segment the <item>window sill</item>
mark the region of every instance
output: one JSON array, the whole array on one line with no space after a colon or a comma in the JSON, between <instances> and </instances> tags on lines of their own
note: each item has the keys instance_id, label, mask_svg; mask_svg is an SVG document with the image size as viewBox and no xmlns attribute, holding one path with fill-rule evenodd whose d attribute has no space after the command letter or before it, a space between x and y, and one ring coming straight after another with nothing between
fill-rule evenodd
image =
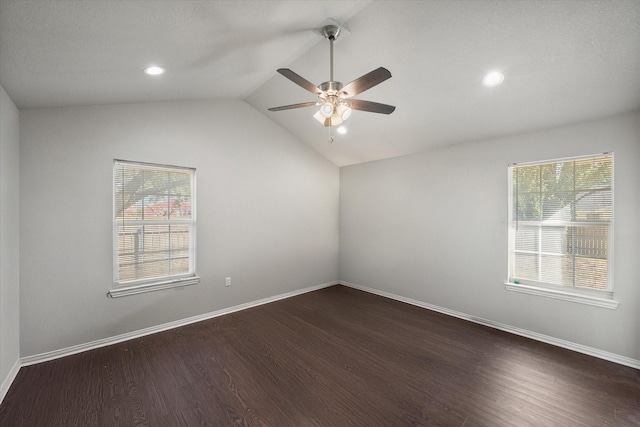
<instances>
[{"instance_id":1,"label":"window sill","mask_svg":"<svg viewBox=\"0 0 640 427\"><path fill-rule=\"evenodd\" d=\"M620 302L611 299L569 292L561 290L547 289L529 285L510 283L506 282L505 285L505 289L511 291L519 292L551 298L578 303L600 307L611 309L616 309Z\"/></svg>"},{"instance_id":2,"label":"window sill","mask_svg":"<svg viewBox=\"0 0 640 427\"><path fill-rule=\"evenodd\" d=\"M110 290L107 294L110 298L115 298L139 294L148 292L192 285L199 283L200 279L197 275L188 277L144 284L122 287Z\"/></svg>"}]
</instances>

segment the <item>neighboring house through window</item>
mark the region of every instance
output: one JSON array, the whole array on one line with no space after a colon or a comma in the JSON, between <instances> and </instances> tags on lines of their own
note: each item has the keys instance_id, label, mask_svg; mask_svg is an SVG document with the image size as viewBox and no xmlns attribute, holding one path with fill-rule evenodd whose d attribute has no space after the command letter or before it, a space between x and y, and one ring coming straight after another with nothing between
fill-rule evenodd
<instances>
[{"instance_id":1,"label":"neighboring house through window","mask_svg":"<svg viewBox=\"0 0 640 427\"><path fill-rule=\"evenodd\" d=\"M195 169L118 160L114 160L114 222L113 226L114 242L114 286L108 295L115 297L197 283L199 279L195 273Z\"/></svg>"},{"instance_id":2,"label":"neighboring house through window","mask_svg":"<svg viewBox=\"0 0 640 427\"><path fill-rule=\"evenodd\" d=\"M510 182L509 243L509 267L507 288L557 298L614 308L612 278L613 242L613 155L608 153L594 156L514 165L509 167Z\"/></svg>"}]
</instances>

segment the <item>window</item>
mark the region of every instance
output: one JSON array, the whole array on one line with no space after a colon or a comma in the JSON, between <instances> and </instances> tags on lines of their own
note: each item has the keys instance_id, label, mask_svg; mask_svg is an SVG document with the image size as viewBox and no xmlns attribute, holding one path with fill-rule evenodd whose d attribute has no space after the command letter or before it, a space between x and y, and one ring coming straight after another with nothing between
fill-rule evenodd
<instances>
[{"instance_id":1,"label":"window","mask_svg":"<svg viewBox=\"0 0 640 427\"><path fill-rule=\"evenodd\" d=\"M109 292L110 296L115 297L197 283L199 279L195 274L195 169L115 160L114 165L114 288Z\"/></svg>"},{"instance_id":2,"label":"window","mask_svg":"<svg viewBox=\"0 0 640 427\"><path fill-rule=\"evenodd\" d=\"M541 163L516 164L509 167L510 180L509 245L509 290L517 290L597 305L610 306L602 300L612 299L612 275L613 181L613 166L611 153L588 157L558 160Z\"/></svg>"}]
</instances>

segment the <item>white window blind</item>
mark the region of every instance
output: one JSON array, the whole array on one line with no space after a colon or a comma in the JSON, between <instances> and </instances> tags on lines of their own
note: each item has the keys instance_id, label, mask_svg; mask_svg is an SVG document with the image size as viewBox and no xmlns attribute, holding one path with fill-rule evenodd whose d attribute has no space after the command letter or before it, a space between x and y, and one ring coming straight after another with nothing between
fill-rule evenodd
<instances>
[{"instance_id":1,"label":"white window blind","mask_svg":"<svg viewBox=\"0 0 640 427\"><path fill-rule=\"evenodd\" d=\"M184 280L195 276L195 169L115 160L114 165L114 282L116 287L144 285L140 289L145 289L155 284L165 288L174 283L183 284Z\"/></svg>"},{"instance_id":2,"label":"white window blind","mask_svg":"<svg viewBox=\"0 0 640 427\"><path fill-rule=\"evenodd\" d=\"M576 291L610 293L612 289L611 270L612 258L613 198L613 165L611 153L589 157L510 166L510 183L509 282L517 284L538 285Z\"/></svg>"}]
</instances>

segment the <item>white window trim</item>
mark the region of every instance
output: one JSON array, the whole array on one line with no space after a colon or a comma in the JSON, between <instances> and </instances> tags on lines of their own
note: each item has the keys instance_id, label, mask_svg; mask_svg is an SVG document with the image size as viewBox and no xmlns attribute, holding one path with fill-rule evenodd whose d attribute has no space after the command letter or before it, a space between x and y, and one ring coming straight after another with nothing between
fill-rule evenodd
<instances>
[{"instance_id":1,"label":"white window trim","mask_svg":"<svg viewBox=\"0 0 640 427\"><path fill-rule=\"evenodd\" d=\"M177 278L173 278L172 280L160 281L156 281L148 283L131 286L122 286L113 289L108 292L108 297L115 298L160 290L181 287L198 284L201 279L197 276L187 276L189 277Z\"/></svg>"},{"instance_id":2,"label":"white window trim","mask_svg":"<svg viewBox=\"0 0 640 427\"><path fill-rule=\"evenodd\" d=\"M136 281L121 283L117 281L113 281L112 289L107 292L107 297L116 298L167 289L176 288L198 284L201 278L195 273L196 263L196 211L196 185L195 168L191 168L179 166L140 162L118 159L114 159L112 163L122 162L164 168L171 168L187 170L191 170L193 174L191 186L192 198L191 202L192 208L192 220L154 221L154 224L163 224L167 223L176 224L190 224L192 233L192 246L190 254L190 261L193 273L168 277L162 277L155 279L147 279ZM119 268L117 258L114 250L113 265L114 277ZM118 238L115 231L113 233L113 247L116 248L118 244ZM113 217L113 224L114 230L117 228L117 221ZM111 192L115 195L115 187ZM112 210L115 212L115 205ZM134 223L138 221L128 221ZM115 204L115 196L113 202Z\"/></svg>"},{"instance_id":3,"label":"white window trim","mask_svg":"<svg viewBox=\"0 0 640 427\"><path fill-rule=\"evenodd\" d=\"M611 309L616 309L620 303L613 299L613 276L614 268L613 255L608 260L609 264L608 287L607 291L589 290L581 290L574 288L565 288L555 285L550 285L546 287L542 284L505 282L505 290L523 293L555 299ZM513 166L520 166L533 165L550 162L562 162L596 157L600 155L607 155L611 156L612 162L612 188L615 187L615 179L614 152L604 152L595 154L531 162L515 163L509 165L509 190L508 195L509 217L508 225L509 229L508 238L508 269L507 276L508 278L512 268L512 234L511 226L512 180L511 174ZM615 209L614 207L610 224L609 243L609 247L614 248L613 241L615 217ZM612 190L612 206L615 206L615 192ZM561 225L559 221L558 224L552 223L549 225Z\"/></svg>"},{"instance_id":4,"label":"white window trim","mask_svg":"<svg viewBox=\"0 0 640 427\"><path fill-rule=\"evenodd\" d=\"M535 286L526 284L505 282L505 290L518 292L561 300L584 304L611 309L616 309L620 305L618 301L609 298L577 293L574 291L569 292L561 289L546 289L539 286Z\"/></svg>"}]
</instances>

